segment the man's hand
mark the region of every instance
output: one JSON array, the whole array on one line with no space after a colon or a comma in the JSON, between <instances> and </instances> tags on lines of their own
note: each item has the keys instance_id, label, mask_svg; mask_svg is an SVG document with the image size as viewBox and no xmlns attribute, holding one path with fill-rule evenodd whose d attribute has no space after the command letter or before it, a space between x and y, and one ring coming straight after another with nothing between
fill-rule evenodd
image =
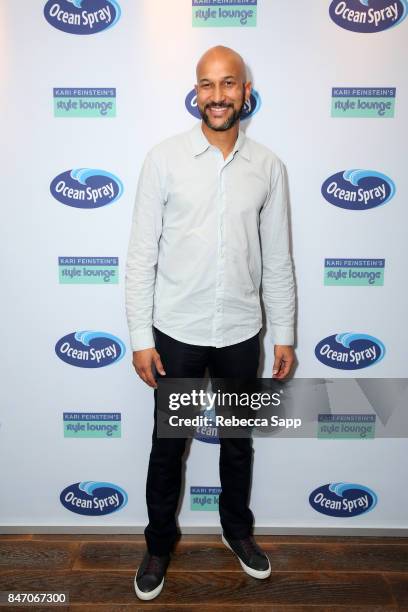
<instances>
[{"instance_id":1,"label":"man's hand","mask_svg":"<svg viewBox=\"0 0 408 612\"><path fill-rule=\"evenodd\" d=\"M287 345L275 345L274 350L275 360L274 358L273 373L273 378L280 379L285 378L289 373L293 365L295 360L295 356L293 346Z\"/></svg>"},{"instance_id":2,"label":"man's hand","mask_svg":"<svg viewBox=\"0 0 408 612\"><path fill-rule=\"evenodd\" d=\"M150 348L133 352L133 364L138 375L145 383L154 388L157 388L157 383L153 375L152 364L154 364L158 372L162 375L166 375L159 354L155 348Z\"/></svg>"}]
</instances>

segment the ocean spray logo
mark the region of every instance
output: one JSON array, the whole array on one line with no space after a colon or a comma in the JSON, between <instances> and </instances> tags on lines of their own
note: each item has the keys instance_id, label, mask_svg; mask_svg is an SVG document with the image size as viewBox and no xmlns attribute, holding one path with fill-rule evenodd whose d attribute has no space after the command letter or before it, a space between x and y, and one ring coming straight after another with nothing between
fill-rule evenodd
<instances>
[{"instance_id":1,"label":"ocean spray logo","mask_svg":"<svg viewBox=\"0 0 408 612\"><path fill-rule=\"evenodd\" d=\"M384 277L385 259L350 259L326 258L324 264L324 286L384 286Z\"/></svg>"},{"instance_id":2,"label":"ocean spray logo","mask_svg":"<svg viewBox=\"0 0 408 612\"><path fill-rule=\"evenodd\" d=\"M58 257L59 277L60 284L118 284L118 257L63 257Z\"/></svg>"},{"instance_id":3,"label":"ocean spray logo","mask_svg":"<svg viewBox=\"0 0 408 612\"><path fill-rule=\"evenodd\" d=\"M221 487L204 487L190 486L190 509L193 511L218 511L219 507L219 496L222 490Z\"/></svg>"},{"instance_id":4,"label":"ocean spray logo","mask_svg":"<svg viewBox=\"0 0 408 612\"><path fill-rule=\"evenodd\" d=\"M379 32L390 28L402 22L405 18L407 14L408 4L408 0L398 0L394 1L386 0L333 0L329 8L329 13L332 20L339 26L350 31L362 33L368 33Z\"/></svg>"},{"instance_id":5,"label":"ocean spray logo","mask_svg":"<svg viewBox=\"0 0 408 612\"><path fill-rule=\"evenodd\" d=\"M58 118L72 117L79 118L83 117L88 118L111 118L116 116L116 88L53 88L54 110L54 116Z\"/></svg>"},{"instance_id":6,"label":"ocean spray logo","mask_svg":"<svg viewBox=\"0 0 408 612\"><path fill-rule=\"evenodd\" d=\"M192 27L255 27L257 18L257 0L192 0Z\"/></svg>"},{"instance_id":7,"label":"ocean spray logo","mask_svg":"<svg viewBox=\"0 0 408 612\"><path fill-rule=\"evenodd\" d=\"M59 1L49 0L45 3L44 14L45 18L50 25L61 31L72 34L83 35L94 34L110 28L116 24L119 19L121 14L121 10L117 0L57 0Z\"/></svg>"},{"instance_id":8,"label":"ocean spray logo","mask_svg":"<svg viewBox=\"0 0 408 612\"><path fill-rule=\"evenodd\" d=\"M252 90L249 100L245 102L245 104L240 117L241 120L245 120L251 117L256 114L259 110L261 106L261 99L259 94L256 90ZM187 95L185 99L185 105L188 112L196 118L201 119L201 115L198 108L197 103L197 95L195 89L192 89Z\"/></svg>"},{"instance_id":9,"label":"ocean spray logo","mask_svg":"<svg viewBox=\"0 0 408 612\"><path fill-rule=\"evenodd\" d=\"M389 202L394 195L396 190L394 182L388 176L376 171L360 169L353 169L341 171L329 177L323 184L321 190L322 195L329 203L341 208L352 210L365 210L379 206Z\"/></svg>"},{"instance_id":10,"label":"ocean spray logo","mask_svg":"<svg viewBox=\"0 0 408 612\"><path fill-rule=\"evenodd\" d=\"M119 361L123 358L126 350L124 344L120 339L113 335L105 332L85 330L69 334L63 337L56 343L55 350L58 357L67 364L79 367L90 368L99 368L107 366Z\"/></svg>"},{"instance_id":11,"label":"ocean spray logo","mask_svg":"<svg viewBox=\"0 0 408 612\"><path fill-rule=\"evenodd\" d=\"M332 97L331 116L337 118L341 117L364 118L394 118L396 92L396 88L392 87L385 88L343 87L334 87L332 90Z\"/></svg>"},{"instance_id":12,"label":"ocean spray logo","mask_svg":"<svg viewBox=\"0 0 408 612\"><path fill-rule=\"evenodd\" d=\"M215 444L219 444L218 429L215 423L216 412L214 407L207 409L207 405L203 407L203 412L207 418L208 426L200 426L196 427L193 438L198 440L198 441Z\"/></svg>"},{"instance_id":13,"label":"ocean spray logo","mask_svg":"<svg viewBox=\"0 0 408 612\"><path fill-rule=\"evenodd\" d=\"M339 482L324 485L314 490L309 497L309 502L313 509L320 513L330 516L348 518L360 515L372 510L376 505L378 500L376 494L372 490L365 486L354 483L349 483Z\"/></svg>"},{"instance_id":14,"label":"ocean spray logo","mask_svg":"<svg viewBox=\"0 0 408 612\"><path fill-rule=\"evenodd\" d=\"M60 500L63 506L70 511L81 515L94 516L99 516L113 513L121 509L127 504L128 496L126 492L120 487L114 484L108 482L88 481L84 481L70 485L63 490L60 495Z\"/></svg>"},{"instance_id":15,"label":"ocean spray logo","mask_svg":"<svg viewBox=\"0 0 408 612\"><path fill-rule=\"evenodd\" d=\"M320 362L325 365L333 368L347 370L353 370L360 369L371 366L382 360L385 354L385 346L380 340L370 335L358 333L348 333L348 332L329 336L321 340L315 347L315 355Z\"/></svg>"},{"instance_id":16,"label":"ocean spray logo","mask_svg":"<svg viewBox=\"0 0 408 612\"><path fill-rule=\"evenodd\" d=\"M121 413L91 413L63 412L64 437L71 438L121 438Z\"/></svg>"},{"instance_id":17,"label":"ocean spray logo","mask_svg":"<svg viewBox=\"0 0 408 612\"><path fill-rule=\"evenodd\" d=\"M123 186L121 181L114 175L103 170L86 168L80 168L65 171L53 179L50 186L51 193L55 199L64 204L72 207L81 208L97 208L111 204L120 198L123 192Z\"/></svg>"}]
</instances>

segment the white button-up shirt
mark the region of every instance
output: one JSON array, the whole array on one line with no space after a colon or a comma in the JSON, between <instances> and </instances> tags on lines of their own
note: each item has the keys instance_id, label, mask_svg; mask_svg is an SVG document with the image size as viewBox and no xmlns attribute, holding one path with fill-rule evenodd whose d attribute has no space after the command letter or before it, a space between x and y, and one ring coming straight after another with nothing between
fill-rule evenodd
<instances>
[{"instance_id":1,"label":"white button-up shirt","mask_svg":"<svg viewBox=\"0 0 408 612\"><path fill-rule=\"evenodd\" d=\"M255 335L262 326L260 286L273 342L277 344L293 345L294 289L292 264L289 248L286 181L283 164L276 155L240 132L232 152L225 160L220 150L208 143L199 122L192 130L168 139L152 149L147 156L140 175L134 209L126 266L126 311L133 351L154 347L152 325L175 339L189 344L222 347L243 341Z\"/></svg>"}]
</instances>

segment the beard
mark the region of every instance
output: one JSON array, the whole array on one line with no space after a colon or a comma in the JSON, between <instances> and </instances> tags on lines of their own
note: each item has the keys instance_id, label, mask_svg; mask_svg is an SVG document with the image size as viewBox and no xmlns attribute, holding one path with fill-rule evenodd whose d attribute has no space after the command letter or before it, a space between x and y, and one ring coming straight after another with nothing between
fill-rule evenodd
<instances>
[{"instance_id":1,"label":"beard","mask_svg":"<svg viewBox=\"0 0 408 612\"><path fill-rule=\"evenodd\" d=\"M245 90L243 87L243 92L241 104L240 108L237 110L235 109L233 104L229 104L221 102L214 102L206 104L203 108L198 107L201 116L205 124L211 129L215 131L224 131L228 130L235 125L240 118L242 112L245 104ZM206 111L211 108L232 108L233 112L230 116L223 124L219 125L214 125L211 121Z\"/></svg>"}]
</instances>

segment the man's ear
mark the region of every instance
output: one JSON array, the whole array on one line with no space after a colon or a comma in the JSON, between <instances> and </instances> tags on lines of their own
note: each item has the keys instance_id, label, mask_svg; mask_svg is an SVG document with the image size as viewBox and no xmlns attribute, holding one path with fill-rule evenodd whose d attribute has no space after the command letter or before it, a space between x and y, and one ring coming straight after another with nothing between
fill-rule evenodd
<instances>
[{"instance_id":1,"label":"man's ear","mask_svg":"<svg viewBox=\"0 0 408 612\"><path fill-rule=\"evenodd\" d=\"M249 81L248 81L244 83L245 96L245 100L248 101L250 98L251 93L252 89L252 83Z\"/></svg>"},{"instance_id":2,"label":"man's ear","mask_svg":"<svg viewBox=\"0 0 408 612\"><path fill-rule=\"evenodd\" d=\"M196 94L198 93L198 86L199 85L195 84L194 87Z\"/></svg>"}]
</instances>

